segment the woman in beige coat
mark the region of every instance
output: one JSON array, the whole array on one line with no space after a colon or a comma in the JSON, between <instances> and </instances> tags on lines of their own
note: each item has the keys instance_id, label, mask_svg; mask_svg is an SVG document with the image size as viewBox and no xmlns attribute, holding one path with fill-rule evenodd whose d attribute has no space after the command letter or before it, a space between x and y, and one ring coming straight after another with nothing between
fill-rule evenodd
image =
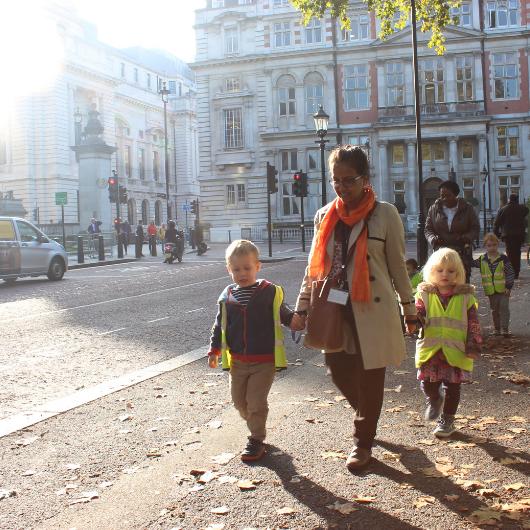
<instances>
[{"instance_id":1,"label":"woman in beige coat","mask_svg":"<svg viewBox=\"0 0 530 530\"><path fill-rule=\"evenodd\" d=\"M361 147L339 146L329 155L330 178L338 197L317 212L315 218L315 232L305 276L302 283L291 328L304 330L306 314L309 309L313 281L327 277L337 277L345 261L347 286L343 287L343 296L338 293L338 299L343 299L344 306L343 315L344 321L342 346L336 350L324 351L326 362L335 384L347 399L357 414L354 421L354 446L347 460L347 466L352 471L366 466L371 459L371 450L383 401L385 370L388 365L397 365L404 359L406 351L396 299L397 294L408 332L414 331L416 323L416 311L410 284L405 265L405 247L403 226L396 208L388 203L376 201L369 180L369 169L367 157Z\"/></svg>"}]
</instances>

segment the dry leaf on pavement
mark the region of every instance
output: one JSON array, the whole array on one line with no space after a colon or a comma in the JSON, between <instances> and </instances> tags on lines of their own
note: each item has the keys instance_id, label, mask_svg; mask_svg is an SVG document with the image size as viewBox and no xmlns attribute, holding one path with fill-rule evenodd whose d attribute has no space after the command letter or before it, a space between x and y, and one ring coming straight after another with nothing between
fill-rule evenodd
<instances>
[{"instance_id":1,"label":"dry leaf on pavement","mask_svg":"<svg viewBox=\"0 0 530 530\"><path fill-rule=\"evenodd\" d=\"M346 459L347 455L342 451L338 452L330 451L323 451L320 456L324 459L332 458L333 459Z\"/></svg>"},{"instance_id":2,"label":"dry leaf on pavement","mask_svg":"<svg viewBox=\"0 0 530 530\"><path fill-rule=\"evenodd\" d=\"M211 420L205 425L210 429L219 429L222 425L222 421L220 420Z\"/></svg>"},{"instance_id":3,"label":"dry leaf on pavement","mask_svg":"<svg viewBox=\"0 0 530 530\"><path fill-rule=\"evenodd\" d=\"M355 502L361 504L369 504L375 501L376 498L372 496L358 496L351 499Z\"/></svg>"},{"instance_id":4,"label":"dry leaf on pavement","mask_svg":"<svg viewBox=\"0 0 530 530\"><path fill-rule=\"evenodd\" d=\"M519 416L513 416L507 419L509 420L509 421L517 423L526 423L526 418Z\"/></svg>"},{"instance_id":5,"label":"dry leaf on pavement","mask_svg":"<svg viewBox=\"0 0 530 530\"><path fill-rule=\"evenodd\" d=\"M507 491L517 491L526 487L527 486L523 483L520 482L511 484L505 485L503 485L503 488Z\"/></svg>"},{"instance_id":6,"label":"dry leaf on pavement","mask_svg":"<svg viewBox=\"0 0 530 530\"><path fill-rule=\"evenodd\" d=\"M238 479L235 477L227 475L224 475L219 477L218 482L222 484L225 483L234 483L238 482Z\"/></svg>"},{"instance_id":7,"label":"dry leaf on pavement","mask_svg":"<svg viewBox=\"0 0 530 530\"><path fill-rule=\"evenodd\" d=\"M487 508L482 508L473 512L469 515L469 519L474 523L482 525L495 525L497 521L500 521L502 517L500 513L491 509Z\"/></svg>"},{"instance_id":8,"label":"dry leaf on pavement","mask_svg":"<svg viewBox=\"0 0 530 530\"><path fill-rule=\"evenodd\" d=\"M455 494L453 495L444 495L444 499L451 502L458 500L460 497L460 496Z\"/></svg>"},{"instance_id":9,"label":"dry leaf on pavement","mask_svg":"<svg viewBox=\"0 0 530 530\"><path fill-rule=\"evenodd\" d=\"M133 417L132 415L128 414L123 414L118 417L119 421L122 422L131 420Z\"/></svg>"},{"instance_id":10,"label":"dry leaf on pavement","mask_svg":"<svg viewBox=\"0 0 530 530\"><path fill-rule=\"evenodd\" d=\"M348 515L353 512L359 510L352 504L354 503L349 502L341 503L340 501L336 501L334 504L325 506L329 509L335 510L344 515Z\"/></svg>"},{"instance_id":11,"label":"dry leaf on pavement","mask_svg":"<svg viewBox=\"0 0 530 530\"><path fill-rule=\"evenodd\" d=\"M395 453L388 451L384 451L382 454L383 461L384 460L386 460L398 462L400 461L401 456L399 453Z\"/></svg>"},{"instance_id":12,"label":"dry leaf on pavement","mask_svg":"<svg viewBox=\"0 0 530 530\"><path fill-rule=\"evenodd\" d=\"M257 489L256 488L256 486L260 484L263 481L257 480L241 479L237 484L240 490L244 491Z\"/></svg>"},{"instance_id":13,"label":"dry leaf on pavement","mask_svg":"<svg viewBox=\"0 0 530 530\"><path fill-rule=\"evenodd\" d=\"M433 503L437 500L434 497L430 496L422 496L417 499L413 502L413 506L418 509Z\"/></svg>"},{"instance_id":14,"label":"dry leaf on pavement","mask_svg":"<svg viewBox=\"0 0 530 530\"><path fill-rule=\"evenodd\" d=\"M17 446L26 446L31 444L40 438L38 437L40 436L29 436L27 437L23 437L14 441Z\"/></svg>"},{"instance_id":15,"label":"dry leaf on pavement","mask_svg":"<svg viewBox=\"0 0 530 530\"><path fill-rule=\"evenodd\" d=\"M500 496L495 492L495 490L488 488L480 488L482 489L478 489L477 492L480 496L487 497L496 497Z\"/></svg>"},{"instance_id":16,"label":"dry leaf on pavement","mask_svg":"<svg viewBox=\"0 0 530 530\"><path fill-rule=\"evenodd\" d=\"M17 496L17 492L15 490L1 489L0 490L0 500L5 499L11 497Z\"/></svg>"},{"instance_id":17,"label":"dry leaf on pavement","mask_svg":"<svg viewBox=\"0 0 530 530\"><path fill-rule=\"evenodd\" d=\"M66 468L71 471L74 471L80 468L80 465L78 464L73 463L69 463L65 465Z\"/></svg>"},{"instance_id":18,"label":"dry leaf on pavement","mask_svg":"<svg viewBox=\"0 0 530 530\"><path fill-rule=\"evenodd\" d=\"M282 515L287 515L296 513L296 510L290 507L283 507L277 510L277 514Z\"/></svg>"},{"instance_id":19,"label":"dry leaf on pavement","mask_svg":"<svg viewBox=\"0 0 530 530\"><path fill-rule=\"evenodd\" d=\"M217 507L210 510L212 514L213 513L219 515L225 515L229 513L230 511L230 509L226 506L219 506L221 507Z\"/></svg>"}]
</instances>

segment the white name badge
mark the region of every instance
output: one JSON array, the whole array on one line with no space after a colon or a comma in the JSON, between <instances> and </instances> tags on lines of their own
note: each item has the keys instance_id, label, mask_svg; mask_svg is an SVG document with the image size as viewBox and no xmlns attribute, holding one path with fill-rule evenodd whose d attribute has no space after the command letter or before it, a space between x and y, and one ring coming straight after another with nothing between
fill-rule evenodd
<instances>
[{"instance_id":1,"label":"white name badge","mask_svg":"<svg viewBox=\"0 0 530 530\"><path fill-rule=\"evenodd\" d=\"M334 288L331 288L329 292L327 300L330 302L335 303L341 305L347 305L349 293L346 291Z\"/></svg>"}]
</instances>

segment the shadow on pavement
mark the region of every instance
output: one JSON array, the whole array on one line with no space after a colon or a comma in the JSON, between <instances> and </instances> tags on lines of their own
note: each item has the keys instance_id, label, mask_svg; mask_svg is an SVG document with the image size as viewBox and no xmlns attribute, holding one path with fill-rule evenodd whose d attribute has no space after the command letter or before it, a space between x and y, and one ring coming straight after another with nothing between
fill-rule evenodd
<instances>
[{"instance_id":1,"label":"shadow on pavement","mask_svg":"<svg viewBox=\"0 0 530 530\"><path fill-rule=\"evenodd\" d=\"M309 478L299 475L291 456L274 445L269 445L269 453L280 451L283 455L272 458L266 457L261 465L268 468L277 474L282 483L282 487L300 502L308 507L311 511L327 521L328 525L334 526L342 530L362 528L385 528L395 530L411 530L420 528L369 506L360 504L356 505L357 511L347 515L342 515L334 510L326 507L336 502L343 503L350 503L350 499L337 496ZM299 482L291 482L292 476L296 476ZM322 527L316 527L315 530L321 530Z\"/></svg>"}]
</instances>

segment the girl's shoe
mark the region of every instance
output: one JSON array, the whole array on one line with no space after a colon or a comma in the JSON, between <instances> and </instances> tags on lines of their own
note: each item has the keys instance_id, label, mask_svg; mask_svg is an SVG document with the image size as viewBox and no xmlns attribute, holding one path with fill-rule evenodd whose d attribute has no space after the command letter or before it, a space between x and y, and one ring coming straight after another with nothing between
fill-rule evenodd
<instances>
[{"instance_id":1,"label":"girl's shoe","mask_svg":"<svg viewBox=\"0 0 530 530\"><path fill-rule=\"evenodd\" d=\"M504 330L503 333L503 337L506 338L511 338L511 336L512 336L510 331L508 330Z\"/></svg>"},{"instance_id":2,"label":"girl's shoe","mask_svg":"<svg viewBox=\"0 0 530 530\"><path fill-rule=\"evenodd\" d=\"M263 442L250 437L249 436L247 444L241 455L241 460L245 462L249 462L256 461L260 459L264 456L265 452L265 446Z\"/></svg>"},{"instance_id":3,"label":"girl's shoe","mask_svg":"<svg viewBox=\"0 0 530 530\"><path fill-rule=\"evenodd\" d=\"M442 413L439 419L436 427L433 432L434 435L439 438L446 438L452 435L456 430L454 423L454 415L451 415Z\"/></svg>"}]
</instances>

